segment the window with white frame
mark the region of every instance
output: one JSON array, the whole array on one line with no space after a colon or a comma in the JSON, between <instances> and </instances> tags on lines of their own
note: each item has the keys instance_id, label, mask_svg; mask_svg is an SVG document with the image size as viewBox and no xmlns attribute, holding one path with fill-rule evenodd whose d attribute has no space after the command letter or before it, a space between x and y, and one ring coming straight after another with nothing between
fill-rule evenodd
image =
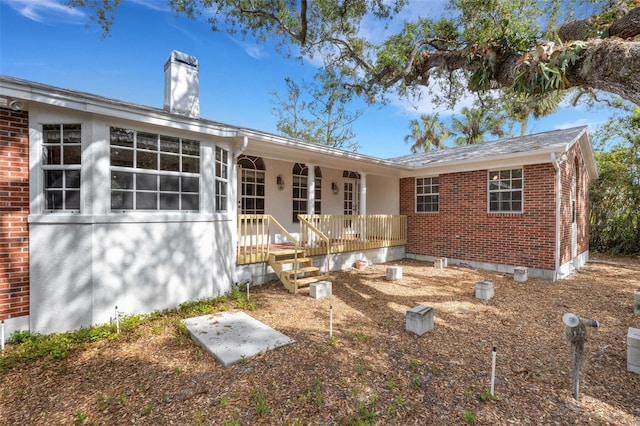
<instances>
[{"instance_id":1,"label":"window with white frame","mask_svg":"<svg viewBox=\"0 0 640 426\"><path fill-rule=\"evenodd\" d=\"M298 214L307 214L308 196L308 167L304 164L300 163L296 163L293 168L292 175L292 218L294 223L299 221ZM314 172L315 176L314 181L314 208L315 214L321 214L321 191L322 177L321 170L318 166L314 166Z\"/></svg>"},{"instance_id":2,"label":"window with white frame","mask_svg":"<svg viewBox=\"0 0 640 426\"><path fill-rule=\"evenodd\" d=\"M262 158L253 156L243 155L238 158L237 163L241 170L241 197L240 210L241 214L265 214L265 167Z\"/></svg>"},{"instance_id":3,"label":"window with white frame","mask_svg":"<svg viewBox=\"0 0 640 426\"><path fill-rule=\"evenodd\" d=\"M144 210L169 210L198 211L200 207L200 141L121 128L111 127L110 133L111 189L111 211Z\"/></svg>"},{"instance_id":4,"label":"window with white frame","mask_svg":"<svg viewBox=\"0 0 640 426\"><path fill-rule=\"evenodd\" d=\"M437 213L439 210L439 177L427 177L425 178L416 178L416 212L421 213Z\"/></svg>"},{"instance_id":5,"label":"window with white frame","mask_svg":"<svg viewBox=\"0 0 640 426\"><path fill-rule=\"evenodd\" d=\"M228 178L229 180L228 171L228 151L217 146L215 149L215 212L223 212L227 210L228 188Z\"/></svg>"},{"instance_id":6,"label":"window with white frame","mask_svg":"<svg viewBox=\"0 0 640 426\"><path fill-rule=\"evenodd\" d=\"M519 169L497 170L488 172L488 190L489 212L523 212L523 169Z\"/></svg>"},{"instance_id":7,"label":"window with white frame","mask_svg":"<svg viewBox=\"0 0 640 426\"><path fill-rule=\"evenodd\" d=\"M81 124L44 124L43 129L42 154L42 163L44 186L44 209L48 211L57 211L61 210L72 211L80 211L81 158L82 154L81 139Z\"/></svg>"}]
</instances>

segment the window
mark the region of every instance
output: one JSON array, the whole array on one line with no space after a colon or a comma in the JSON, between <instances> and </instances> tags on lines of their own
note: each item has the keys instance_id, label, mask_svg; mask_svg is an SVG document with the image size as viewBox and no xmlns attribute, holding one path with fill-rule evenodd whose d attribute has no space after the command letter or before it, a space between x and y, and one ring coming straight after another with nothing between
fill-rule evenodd
<instances>
[{"instance_id":1,"label":"window","mask_svg":"<svg viewBox=\"0 0 640 426\"><path fill-rule=\"evenodd\" d=\"M80 210L81 157L82 153L81 140L81 124L48 124L43 126L42 165L43 169L45 210Z\"/></svg>"},{"instance_id":2,"label":"window","mask_svg":"<svg viewBox=\"0 0 640 426\"><path fill-rule=\"evenodd\" d=\"M292 218L294 223L298 222L298 214L307 214L308 190L308 168L305 164L297 163L293 166L292 177L292 197L293 201L292 212ZM321 187L322 177L321 170L318 166L314 166L314 172L315 176L314 181L314 214L321 214L321 197L322 199Z\"/></svg>"},{"instance_id":3,"label":"window","mask_svg":"<svg viewBox=\"0 0 640 426\"><path fill-rule=\"evenodd\" d=\"M522 212L523 192L523 169L512 169L510 170L490 171L488 174L488 185L489 207L489 212Z\"/></svg>"},{"instance_id":4,"label":"window","mask_svg":"<svg viewBox=\"0 0 640 426\"><path fill-rule=\"evenodd\" d=\"M110 135L111 183L111 210L177 210L198 211L200 194L200 141L186 139L120 128L111 128Z\"/></svg>"},{"instance_id":5,"label":"window","mask_svg":"<svg viewBox=\"0 0 640 426\"><path fill-rule=\"evenodd\" d=\"M238 164L241 169L241 204L240 206L241 214L265 214L265 167L262 159L254 156L243 155L238 158Z\"/></svg>"},{"instance_id":6,"label":"window","mask_svg":"<svg viewBox=\"0 0 640 426\"><path fill-rule=\"evenodd\" d=\"M293 168L292 178L292 193L293 205L292 209L293 223L299 222L298 215L307 213L307 205L308 179L307 181L308 169L304 164L296 163Z\"/></svg>"},{"instance_id":7,"label":"window","mask_svg":"<svg viewBox=\"0 0 640 426\"><path fill-rule=\"evenodd\" d=\"M437 213L439 210L439 177L431 177L427 178L416 178L416 212L422 213L429 212Z\"/></svg>"},{"instance_id":8,"label":"window","mask_svg":"<svg viewBox=\"0 0 640 426\"><path fill-rule=\"evenodd\" d=\"M229 175L228 177L228 151L216 146L215 151L215 212L223 212L227 210L227 202L228 196L227 192Z\"/></svg>"}]
</instances>

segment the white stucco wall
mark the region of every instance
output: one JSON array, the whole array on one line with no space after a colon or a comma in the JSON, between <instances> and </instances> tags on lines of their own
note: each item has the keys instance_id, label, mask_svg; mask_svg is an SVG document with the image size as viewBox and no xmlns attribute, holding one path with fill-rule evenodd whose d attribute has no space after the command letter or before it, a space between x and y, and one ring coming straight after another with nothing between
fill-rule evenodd
<instances>
[{"instance_id":1,"label":"white stucco wall","mask_svg":"<svg viewBox=\"0 0 640 426\"><path fill-rule=\"evenodd\" d=\"M115 305L122 314L136 314L174 307L186 301L212 297L229 291L235 280L235 201L232 189L236 184L232 166L232 145L228 141L194 133L172 131L164 127L113 119L51 107L35 106L30 109L31 214L30 218L30 304L29 327L31 332L46 333L65 331L109 321L115 314ZM110 169L108 136L111 125L201 140L200 212L110 212ZM41 128L43 124L81 123L83 139L81 212L45 212L42 199ZM214 213L214 180L213 163L216 145L229 150L229 189L228 212Z\"/></svg>"}]
</instances>

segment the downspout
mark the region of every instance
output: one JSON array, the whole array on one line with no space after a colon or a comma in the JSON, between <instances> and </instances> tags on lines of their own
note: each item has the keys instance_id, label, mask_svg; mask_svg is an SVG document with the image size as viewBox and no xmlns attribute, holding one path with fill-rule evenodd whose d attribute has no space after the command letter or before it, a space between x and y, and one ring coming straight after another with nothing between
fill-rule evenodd
<instances>
[{"instance_id":1,"label":"downspout","mask_svg":"<svg viewBox=\"0 0 640 426\"><path fill-rule=\"evenodd\" d=\"M243 140L241 145L233 154L233 159L236 160L246 149L248 145L248 136L244 136L239 132L238 131L236 136L242 136Z\"/></svg>"},{"instance_id":2,"label":"downspout","mask_svg":"<svg viewBox=\"0 0 640 426\"><path fill-rule=\"evenodd\" d=\"M551 161L556 171L555 176L556 181L555 184L556 191L555 192L555 230L554 267L553 280L554 282L558 280L558 274L560 266L560 230L561 222L560 218L561 210L561 187L560 164L560 160L556 154L557 153L551 153Z\"/></svg>"}]
</instances>

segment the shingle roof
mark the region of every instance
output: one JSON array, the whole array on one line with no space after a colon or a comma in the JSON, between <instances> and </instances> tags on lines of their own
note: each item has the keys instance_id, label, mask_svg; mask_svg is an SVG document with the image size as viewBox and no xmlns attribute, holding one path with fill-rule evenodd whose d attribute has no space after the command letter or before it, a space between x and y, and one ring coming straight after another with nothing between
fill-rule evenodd
<instances>
[{"instance_id":1,"label":"shingle roof","mask_svg":"<svg viewBox=\"0 0 640 426\"><path fill-rule=\"evenodd\" d=\"M469 160L480 160L527 153L558 152L564 152L569 145L576 141L587 128L586 126L551 131L520 137L505 139L477 144L431 151L392 158L388 160L413 168L418 168L427 166L442 165Z\"/></svg>"}]
</instances>

